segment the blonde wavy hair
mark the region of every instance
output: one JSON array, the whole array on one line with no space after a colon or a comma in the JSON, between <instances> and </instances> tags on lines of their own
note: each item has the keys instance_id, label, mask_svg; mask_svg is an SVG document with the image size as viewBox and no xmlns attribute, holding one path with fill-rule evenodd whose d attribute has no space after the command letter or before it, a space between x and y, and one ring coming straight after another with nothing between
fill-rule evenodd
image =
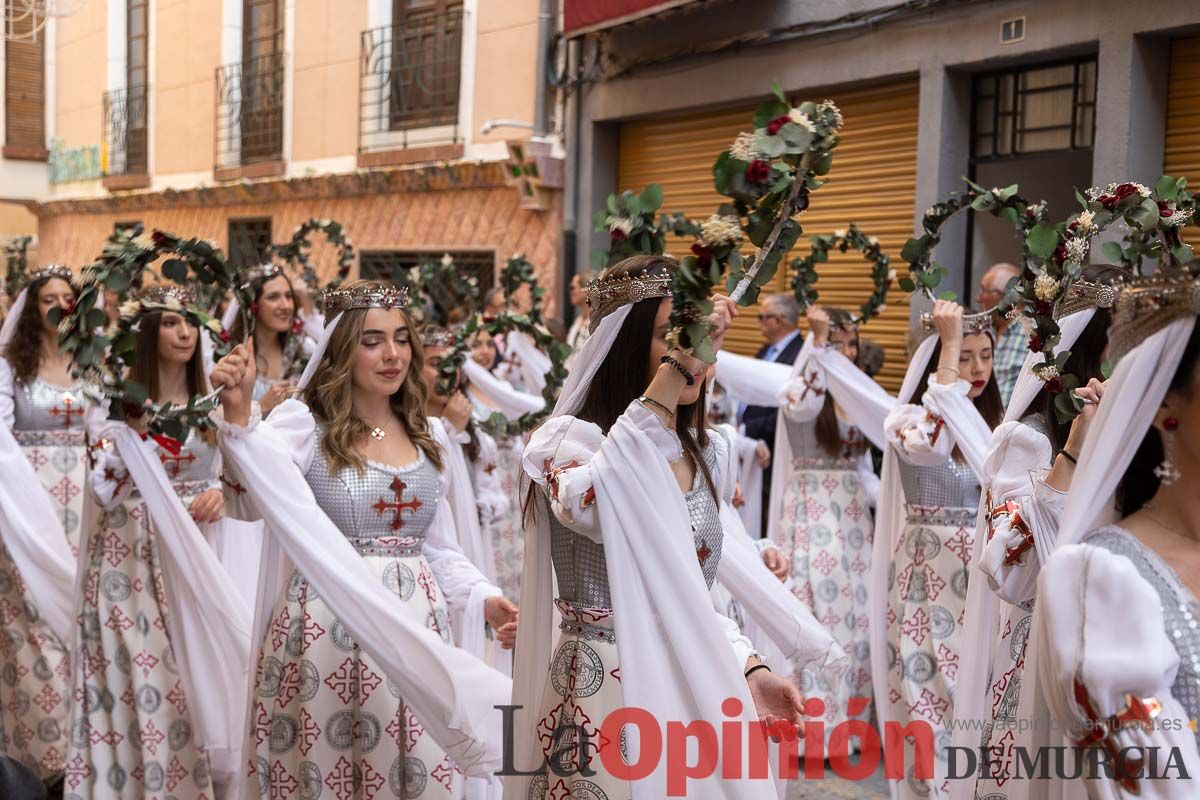
<instances>
[{"instance_id":1,"label":"blonde wavy hair","mask_svg":"<svg viewBox=\"0 0 1200 800\"><path fill-rule=\"evenodd\" d=\"M352 372L368 309L352 309L342 313L342 318L332 333L321 362L304 392L304 398L317 420L327 426L320 446L332 472L351 465L361 473L366 469L366 461L358 450L358 444L369 435L370 428L353 413L353 395ZM400 389L391 397L390 406L404 426L410 439L439 471L444 467L440 450L431 433L425 410L428 391L422 378L424 355L419 336L409 316L401 311L409 330L412 356ZM344 290L379 288L384 283L360 280L345 284Z\"/></svg>"}]
</instances>

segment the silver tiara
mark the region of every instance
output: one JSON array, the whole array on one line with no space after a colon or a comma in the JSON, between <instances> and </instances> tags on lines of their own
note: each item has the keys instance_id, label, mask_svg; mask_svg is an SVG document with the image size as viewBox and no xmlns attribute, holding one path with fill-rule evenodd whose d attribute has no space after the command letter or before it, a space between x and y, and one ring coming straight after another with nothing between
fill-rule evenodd
<instances>
[{"instance_id":1,"label":"silver tiara","mask_svg":"<svg viewBox=\"0 0 1200 800\"><path fill-rule=\"evenodd\" d=\"M1117 289L1111 286L1081 280L1074 283L1056 305L1054 311L1054 318L1058 320L1077 312L1093 308L1112 308L1117 298Z\"/></svg>"},{"instance_id":2,"label":"silver tiara","mask_svg":"<svg viewBox=\"0 0 1200 800\"><path fill-rule=\"evenodd\" d=\"M71 270L67 266L60 264L52 264L41 268L33 272L29 275L28 284L41 279L59 278L69 283L74 280L74 276Z\"/></svg>"},{"instance_id":3,"label":"silver tiara","mask_svg":"<svg viewBox=\"0 0 1200 800\"><path fill-rule=\"evenodd\" d=\"M1200 314L1200 278L1189 275L1164 275L1157 273L1152 277L1135 280L1119 288L1112 314L1107 355L1114 365L1126 354L1147 338L1177 320L1187 316Z\"/></svg>"},{"instance_id":4,"label":"silver tiara","mask_svg":"<svg viewBox=\"0 0 1200 800\"><path fill-rule=\"evenodd\" d=\"M624 276L608 279L603 276L590 284L588 290L588 303L590 310L589 332L594 333L603 319L622 306L650 298L670 297L671 275L644 275L642 276Z\"/></svg>"},{"instance_id":5,"label":"silver tiara","mask_svg":"<svg viewBox=\"0 0 1200 800\"><path fill-rule=\"evenodd\" d=\"M994 334L993 311L975 313L964 313L962 325L963 335ZM922 330L927 333L934 331L933 315L929 312L923 312L920 319Z\"/></svg>"},{"instance_id":6,"label":"silver tiara","mask_svg":"<svg viewBox=\"0 0 1200 800\"><path fill-rule=\"evenodd\" d=\"M164 304L174 301L182 305L194 305L197 299L195 291L190 287L168 284L155 284L138 292L137 297L140 301Z\"/></svg>"},{"instance_id":7,"label":"silver tiara","mask_svg":"<svg viewBox=\"0 0 1200 800\"><path fill-rule=\"evenodd\" d=\"M453 332L439 326L429 325L421 329L421 342L424 347L453 347L456 337Z\"/></svg>"},{"instance_id":8,"label":"silver tiara","mask_svg":"<svg viewBox=\"0 0 1200 800\"><path fill-rule=\"evenodd\" d=\"M256 280L273 278L284 274L283 268L273 263L267 262L246 268L241 274L242 281L241 288L246 289Z\"/></svg>"},{"instance_id":9,"label":"silver tiara","mask_svg":"<svg viewBox=\"0 0 1200 800\"><path fill-rule=\"evenodd\" d=\"M327 316L331 318L337 314L351 309L374 308L390 309L408 307L409 300L407 288L380 284L373 284L368 286L327 291L323 294Z\"/></svg>"}]
</instances>

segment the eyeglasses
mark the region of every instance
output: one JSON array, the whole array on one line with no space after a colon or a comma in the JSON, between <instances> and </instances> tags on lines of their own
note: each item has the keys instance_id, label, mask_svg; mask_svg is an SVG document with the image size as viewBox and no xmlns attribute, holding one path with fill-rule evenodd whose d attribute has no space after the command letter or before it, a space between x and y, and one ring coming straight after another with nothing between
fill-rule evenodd
<instances>
[{"instance_id":1,"label":"eyeglasses","mask_svg":"<svg viewBox=\"0 0 1200 800\"><path fill-rule=\"evenodd\" d=\"M775 318L779 318L779 314L763 313L759 313L757 318L760 322Z\"/></svg>"}]
</instances>

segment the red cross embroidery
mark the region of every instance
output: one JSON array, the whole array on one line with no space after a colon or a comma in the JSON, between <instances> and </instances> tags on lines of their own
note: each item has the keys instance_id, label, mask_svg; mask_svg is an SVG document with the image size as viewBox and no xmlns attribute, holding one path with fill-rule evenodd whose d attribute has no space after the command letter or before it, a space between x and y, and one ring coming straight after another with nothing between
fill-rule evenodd
<instances>
[{"instance_id":1,"label":"red cross embroidery","mask_svg":"<svg viewBox=\"0 0 1200 800\"><path fill-rule=\"evenodd\" d=\"M1114 740L1114 733L1128 727L1141 727L1147 730L1151 729L1154 720L1162 711L1162 704L1155 697L1141 698L1127 693L1125 707L1106 719L1101 718L1085 686L1078 680L1074 680L1074 698L1089 720L1081 737L1074 740L1080 747L1101 747L1107 752L1114 767L1114 777L1121 786L1131 794L1139 794L1140 790L1137 779L1143 767L1143 761L1141 756L1122 750Z\"/></svg>"},{"instance_id":2,"label":"red cross embroidery","mask_svg":"<svg viewBox=\"0 0 1200 800\"><path fill-rule=\"evenodd\" d=\"M82 417L85 413L84 409L80 408L76 408L76 403L70 396L64 395L62 401L65 408L60 408L57 404L50 409L49 413L55 417L64 416L64 430L71 430L71 421L73 416L77 416Z\"/></svg>"},{"instance_id":3,"label":"red cross embroidery","mask_svg":"<svg viewBox=\"0 0 1200 800\"><path fill-rule=\"evenodd\" d=\"M935 423L935 427L930 439L930 444L935 445L940 434L944 426L944 420L941 418L927 413L927 421Z\"/></svg>"},{"instance_id":4,"label":"red cross embroidery","mask_svg":"<svg viewBox=\"0 0 1200 800\"><path fill-rule=\"evenodd\" d=\"M372 507L378 514L382 515L393 510L394 515L389 527L394 531L400 530L404 523L402 516L404 509L414 512L423 505L419 498L414 497L411 501L403 501L403 493L407 487L397 476L392 482L390 487L395 497L395 502L389 502L382 496Z\"/></svg>"},{"instance_id":5,"label":"red cross embroidery","mask_svg":"<svg viewBox=\"0 0 1200 800\"><path fill-rule=\"evenodd\" d=\"M178 455L170 455L166 453L159 453L160 462L168 469L170 478L175 478L179 476L181 465L185 462L189 464L196 460L196 455L188 451L187 453ZM173 462L169 465L168 466L168 462Z\"/></svg>"},{"instance_id":6,"label":"red cross embroidery","mask_svg":"<svg viewBox=\"0 0 1200 800\"><path fill-rule=\"evenodd\" d=\"M712 552L705 541L702 540L701 545L696 552L700 566L703 568L707 560L711 555Z\"/></svg>"},{"instance_id":7,"label":"red cross embroidery","mask_svg":"<svg viewBox=\"0 0 1200 800\"><path fill-rule=\"evenodd\" d=\"M564 471L581 466L578 461L572 461L560 467L554 467L551 458L545 458L543 465L543 470L545 479L552 499L558 501L559 477Z\"/></svg>"},{"instance_id":8,"label":"red cross embroidery","mask_svg":"<svg viewBox=\"0 0 1200 800\"><path fill-rule=\"evenodd\" d=\"M113 498L119 494L130 479L128 471L118 476L113 468L108 467L103 471L103 476L106 481L110 481L114 483Z\"/></svg>"},{"instance_id":9,"label":"red cross embroidery","mask_svg":"<svg viewBox=\"0 0 1200 800\"><path fill-rule=\"evenodd\" d=\"M800 397L800 402L803 402L811 391L817 398L826 394L824 389L813 385L817 380L820 374L815 370L813 370L805 383L805 387Z\"/></svg>"},{"instance_id":10,"label":"red cross embroidery","mask_svg":"<svg viewBox=\"0 0 1200 800\"><path fill-rule=\"evenodd\" d=\"M1017 544L1006 548L1004 564L1008 566L1023 564L1025 553L1034 547L1034 538L1031 530L1019 514L1020 505L1011 500L1007 500L1004 504L990 508L988 515L988 538L989 542L994 537L996 520L1003 516L1008 516L1010 520L1009 525L1021 538Z\"/></svg>"},{"instance_id":11,"label":"red cross embroidery","mask_svg":"<svg viewBox=\"0 0 1200 800\"><path fill-rule=\"evenodd\" d=\"M237 481L230 478L225 474L223 472L220 477L221 482L227 486L237 495L243 495L247 491L245 487Z\"/></svg>"}]
</instances>

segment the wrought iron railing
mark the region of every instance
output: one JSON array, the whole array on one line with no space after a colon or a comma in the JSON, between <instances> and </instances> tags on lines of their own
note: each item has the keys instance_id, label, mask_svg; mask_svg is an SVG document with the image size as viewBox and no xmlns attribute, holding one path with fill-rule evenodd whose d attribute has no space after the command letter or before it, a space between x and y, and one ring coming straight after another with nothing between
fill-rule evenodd
<instances>
[{"instance_id":1,"label":"wrought iron railing","mask_svg":"<svg viewBox=\"0 0 1200 800\"><path fill-rule=\"evenodd\" d=\"M458 142L458 120L462 43L462 9L456 9L445 13L411 16L401 24L363 31L360 67L360 151L410 146L409 131L450 125L452 130L447 138Z\"/></svg>"},{"instance_id":2,"label":"wrought iron railing","mask_svg":"<svg viewBox=\"0 0 1200 800\"><path fill-rule=\"evenodd\" d=\"M284 62L282 54L272 54L243 62L218 67L216 71L216 117L215 160L217 168L229 168L258 162L282 159L284 103Z\"/></svg>"},{"instance_id":3,"label":"wrought iron railing","mask_svg":"<svg viewBox=\"0 0 1200 800\"><path fill-rule=\"evenodd\" d=\"M104 171L106 175L143 175L147 174L148 130L147 106L148 88L143 85L104 92L103 101L105 150L107 157Z\"/></svg>"}]
</instances>

